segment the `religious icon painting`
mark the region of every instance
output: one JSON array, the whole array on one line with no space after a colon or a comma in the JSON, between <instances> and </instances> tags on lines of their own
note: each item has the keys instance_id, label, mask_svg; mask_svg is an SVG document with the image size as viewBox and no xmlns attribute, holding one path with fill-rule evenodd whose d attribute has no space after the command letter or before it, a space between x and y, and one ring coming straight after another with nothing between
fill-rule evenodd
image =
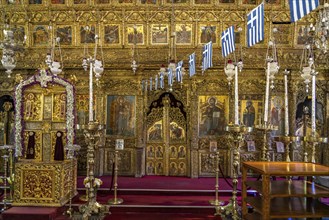
<instances>
[{"instance_id":1,"label":"religious icon painting","mask_svg":"<svg viewBox=\"0 0 329 220\"><path fill-rule=\"evenodd\" d=\"M57 26L56 31L56 37L58 37L60 38L60 42L61 46L68 46L72 45L72 35L73 37L72 30L72 26L66 25L62 25L64 26Z\"/></svg>"},{"instance_id":2,"label":"religious icon painting","mask_svg":"<svg viewBox=\"0 0 329 220\"><path fill-rule=\"evenodd\" d=\"M198 112L199 116L199 136L220 135L225 134L225 126L227 125L228 117L229 105L229 101L227 96L199 96L199 104L198 102L199 110Z\"/></svg>"},{"instance_id":3,"label":"religious icon painting","mask_svg":"<svg viewBox=\"0 0 329 220\"><path fill-rule=\"evenodd\" d=\"M152 24L151 29L151 44L156 45L164 44L166 45L168 44L169 34L168 29L168 25L158 24Z\"/></svg>"},{"instance_id":4,"label":"religious icon painting","mask_svg":"<svg viewBox=\"0 0 329 220\"><path fill-rule=\"evenodd\" d=\"M284 110L284 100L282 96L273 96L271 97L270 116L270 124L274 126L275 126L275 130L272 133L275 135L284 135Z\"/></svg>"},{"instance_id":5,"label":"religious icon painting","mask_svg":"<svg viewBox=\"0 0 329 220\"><path fill-rule=\"evenodd\" d=\"M209 144L209 151L213 153L217 151L217 141L210 141Z\"/></svg>"},{"instance_id":6,"label":"religious icon painting","mask_svg":"<svg viewBox=\"0 0 329 220\"><path fill-rule=\"evenodd\" d=\"M255 5L257 4L257 0L242 0L242 4Z\"/></svg>"},{"instance_id":7,"label":"religious icon painting","mask_svg":"<svg viewBox=\"0 0 329 220\"><path fill-rule=\"evenodd\" d=\"M235 3L235 0L219 0L219 3Z\"/></svg>"},{"instance_id":8,"label":"religious icon painting","mask_svg":"<svg viewBox=\"0 0 329 220\"><path fill-rule=\"evenodd\" d=\"M144 30L144 26L139 24L140 25L128 25L127 28L127 43L130 44L136 44L143 45L144 43L144 35L145 37Z\"/></svg>"},{"instance_id":9,"label":"religious icon painting","mask_svg":"<svg viewBox=\"0 0 329 220\"><path fill-rule=\"evenodd\" d=\"M308 30L309 25L305 24L300 24L298 23L296 27L295 34L295 46L300 47L304 47L306 43L307 43L309 39L308 34Z\"/></svg>"},{"instance_id":10,"label":"religious icon painting","mask_svg":"<svg viewBox=\"0 0 329 220\"><path fill-rule=\"evenodd\" d=\"M263 116L261 115L263 112L263 108L262 110L263 102L260 100L256 100L249 99L245 100L240 100L240 117L239 115L240 120L240 124L244 125L248 127L253 127L262 123Z\"/></svg>"},{"instance_id":11,"label":"religious icon painting","mask_svg":"<svg viewBox=\"0 0 329 220\"><path fill-rule=\"evenodd\" d=\"M130 4L134 2L133 0L118 0L118 3L121 4Z\"/></svg>"},{"instance_id":12,"label":"religious icon painting","mask_svg":"<svg viewBox=\"0 0 329 220\"><path fill-rule=\"evenodd\" d=\"M248 140L247 143L247 148L248 152L255 152L256 151L255 142L256 141Z\"/></svg>"},{"instance_id":13,"label":"religious icon painting","mask_svg":"<svg viewBox=\"0 0 329 220\"><path fill-rule=\"evenodd\" d=\"M95 25L82 25L84 26L80 26L80 43L82 44L86 43L87 44L95 43L96 28Z\"/></svg>"},{"instance_id":14,"label":"religious icon painting","mask_svg":"<svg viewBox=\"0 0 329 220\"><path fill-rule=\"evenodd\" d=\"M73 3L77 5L82 4L86 4L87 2L87 0L74 0Z\"/></svg>"},{"instance_id":15,"label":"religious icon painting","mask_svg":"<svg viewBox=\"0 0 329 220\"><path fill-rule=\"evenodd\" d=\"M192 25L190 24L176 24L176 43L178 45L191 44L192 42Z\"/></svg>"},{"instance_id":16,"label":"religious icon painting","mask_svg":"<svg viewBox=\"0 0 329 220\"><path fill-rule=\"evenodd\" d=\"M65 4L65 0L51 0L51 4Z\"/></svg>"},{"instance_id":17,"label":"religious icon painting","mask_svg":"<svg viewBox=\"0 0 329 220\"><path fill-rule=\"evenodd\" d=\"M120 96L107 96L107 104L106 127L106 135L112 135L124 137L133 137L135 134L135 122L136 118L135 109L135 96L124 96L118 95Z\"/></svg>"},{"instance_id":18,"label":"religious icon painting","mask_svg":"<svg viewBox=\"0 0 329 220\"><path fill-rule=\"evenodd\" d=\"M217 35L217 29L216 25L208 25L210 24L203 25L203 24L199 26L199 35L200 37L199 42L200 44L204 44L210 42L211 40L213 44L216 44L217 42L217 38L216 33Z\"/></svg>"},{"instance_id":19,"label":"religious icon painting","mask_svg":"<svg viewBox=\"0 0 329 220\"><path fill-rule=\"evenodd\" d=\"M211 2L211 0L195 0L194 3L197 4L210 4Z\"/></svg>"},{"instance_id":20,"label":"religious icon painting","mask_svg":"<svg viewBox=\"0 0 329 220\"><path fill-rule=\"evenodd\" d=\"M157 0L140 0L141 5L142 4L146 4L153 5L157 4Z\"/></svg>"},{"instance_id":21,"label":"religious icon painting","mask_svg":"<svg viewBox=\"0 0 329 220\"><path fill-rule=\"evenodd\" d=\"M273 24L273 28L276 28L276 32L273 33L273 36L277 45L285 45L292 46L293 39L291 39L292 33L292 26L289 24Z\"/></svg>"},{"instance_id":22,"label":"religious icon painting","mask_svg":"<svg viewBox=\"0 0 329 220\"><path fill-rule=\"evenodd\" d=\"M120 34L120 26L118 24L114 24L112 25L105 25L104 28L104 42L105 44L114 45L119 45L121 43Z\"/></svg>"},{"instance_id":23,"label":"religious icon painting","mask_svg":"<svg viewBox=\"0 0 329 220\"><path fill-rule=\"evenodd\" d=\"M162 120L155 122L148 130L147 135L148 141L161 141L163 138Z\"/></svg>"},{"instance_id":24,"label":"religious icon painting","mask_svg":"<svg viewBox=\"0 0 329 220\"><path fill-rule=\"evenodd\" d=\"M43 46L48 45L49 39L50 32L49 34L48 29L49 28L45 25L39 25L34 27L33 35L32 36L33 38L32 43L33 41L33 46Z\"/></svg>"},{"instance_id":25,"label":"religious icon painting","mask_svg":"<svg viewBox=\"0 0 329 220\"><path fill-rule=\"evenodd\" d=\"M24 43L26 43L27 38L26 40L27 35L26 37L25 32L25 27L23 26L18 25L13 28L14 38L15 42Z\"/></svg>"},{"instance_id":26,"label":"religious icon painting","mask_svg":"<svg viewBox=\"0 0 329 220\"><path fill-rule=\"evenodd\" d=\"M110 0L96 0L96 4L109 4L110 2Z\"/></svg>"},{"instance_id":27,"label":"religious icon painting","mask_svg":"<svg viewBox=\"0 0 329 220\"><path fill-rule=\"evenodd\" d=\"M42 4L42 0L29 0L29 4L32 5L38 4Z\"/></svg>"},{"instance_id":28,"label":"religious icon painting","mask_svg":"<svg viewBox=\"0 0 329 220\"><path fill-rule=\"evenodd\" d=\"M178 4L182 4L187 3L187 0L166 0L167 5L168 4L173 4L171 3Z\"/></svg>"},{"instance_id":29,"label":"religious icon painting","mask_svg":"<svg viewBox=\"0 0 329 220\"><path fill-rule=\"evenodd\" d=\"M174 122L170 122L170 131L169 129L170 139L173 141L178 141L185 140L185 131L184 127L179 125L178 123Z\"/></svg>"}]
</instances>

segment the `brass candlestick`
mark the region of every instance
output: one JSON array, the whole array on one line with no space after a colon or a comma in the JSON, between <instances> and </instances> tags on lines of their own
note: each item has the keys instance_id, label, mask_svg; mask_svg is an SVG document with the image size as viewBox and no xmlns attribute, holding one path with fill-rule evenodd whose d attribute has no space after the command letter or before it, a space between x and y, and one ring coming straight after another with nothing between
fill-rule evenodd
<instances>
[{"instance_id":1,"label":"brass candlestick","mask_svg":"<svg viewBox=\"0 0 329 220\"><path fill-rule=\"evenodd\" d=\"M222 205L223 203L223 201L221 201L217 198L219 198L218 194L219 196L219 151L217 150L215 154L215 164L216 168L215 169L216 175L215 192L215 200L211 200L208 202L212 205L217 206L215 207ZM218 209L216 209L216 211L215 215L220 215L220 213L218 213Z\"/></svg>"},{"instance_id":2,"label":"brass candlestick","mask_svg":"<svg viewBox=\"0 0 329 220\"><path fill-rule=\"evenodd\" d=\"M119 198L117 198L117 191L118 185L117 181L118 169L118 164L117 166L118 160L118 150L115 150L115 159L114 176L114 198L110 199L107 203L115 205L123 203L123 199Z\"/></svg>"},{"instance_id":3,"label":"brass candlestick","mask_svg":"<svg viewBox=\"0 0 329 220\"><path fill-rule=\"evenodd\" d=\"M8 159L8 155L3 155L2 157L4 160L4 169L3 182L4 190L3 203L3 207L0 211L0 213L4 212L8 207L7 206L7 201L8 203L7 198L7 171L8 173L7 167Z\"/></svg>"},{"instance_id":4,"label":"brass candlestick","mask_svg":"<svg viewBox=\"0 0 329 220\"><path fill-rule=\"evenodd\" d=\"M308 155L307 151L306 146L305 144L309 143L311 146L311 162L313 163L317 162L315 161L316 147L319 143L328 143L328 138L326 137L318 137L314 135L310 135L312 136L307 136L303 137L304 143L304 162L308 162Z\"/></svg>"},{"instance_id":5,"label":"brass candlestick","mask_svg":"<svg viewBox=\"0 0 329 220\"><path fill-rule=\"evenodd\" d=\"M240 207L238 206L237 199L237 191L238 177L238 173L240 165L240 145L243 140L244 140L244 136L246 133L250 133L253 129L252 127L248 127L237 125L230 125L226 127L226 131L229 132L230 136L232 139L234 143L232 146L233 152L233 178L232 182L233 184L232 197L229 202L226 206L222 206L220 207L221 211L221 216L225 218L229 217L235 220L241 219L241 214L240 216L239 211Z\"/></svg>"},{"instance_id":6,"label":"brass candlestick","mask_svg":"<svg viewBox=\"0 0 329 220\"><path fill-rule=\"evenodd\" d=\"M88 197L87 203L79 207L79 211L82 215L82 219L89 219L90 216L97 217L97 219L104 219L105 215L109 213L109 207L100 204L96 201L97 195L97 189L102 184L101 180L94 177L95 152L96 147L96 137L100 136L100 134L103 128L96 122L91 121L87 126L86 130L84 131L87 144L88 144L87 153L87 161L88 167L87 172L87 176L84 181L85 185L88 190L87 199Z\"/></svg>"},{"instance_id":7,"label":"brass candlestick","mask_svg":"<svg viewBox=\"0 0 329 220\"><path fill-rule=\"evenodd\" d=\"M292 142L296 142L300 141L301 138L298 136L278 136L273 138L275 139L273 140L281 142L284 144L285 148L285 161L287 162L291 162L290 155L290 145Z\"/></svg>"},{"instance_id":8,"label":"brass candlestick","mask_svg":"<svg viewBox=\"0 0 329 220\"><path fill-rule=\"evenodd\" d=\"M64 214L68 215L71 219L73 214L72 201L72 192L74 189L74 183L75 185L74 179L75 169L74 164L74 160L77 152L81 149L80 145L73 144L73 145L69 146L71 145L66 146L67 154L67 159L71 160L70 161L70 170L71 168L70 176L70 180L69 185L70 183L69 189L70 187L69 196L69 207L65 212Z\"/></svg>"},{"instance_id":9,"label":"brass candlestick","mask_svg":"<svg viewBox=\"0 0 329 220\"><path fill-rule=\"evenodd\" d=\"M264 123L266 124L260 125L255 126L256 129L262 131L263 135L263 145L261 149L261 161L270 161L269 146L268 148L269 142L268 144L269 140L268 137L271 132L279 129L277 128L279 127L271 125L267 122Z\"/></svg>"}]
</instances>

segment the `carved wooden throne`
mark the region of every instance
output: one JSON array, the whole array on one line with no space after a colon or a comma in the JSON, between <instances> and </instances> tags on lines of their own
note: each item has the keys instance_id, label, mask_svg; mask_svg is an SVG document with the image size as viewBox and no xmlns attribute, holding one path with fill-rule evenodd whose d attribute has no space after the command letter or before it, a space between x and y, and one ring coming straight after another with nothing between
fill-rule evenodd
<instances>
[{"instance_id":1,"label":"carved wooden throne","mask_svg":"<svg viewBox=\"0 0 329 220\"><path fill-rule=\"evenodd\" d=\"M17 159L15 166L14 198L13 203L14 206L61 206L68 201L70 196L76 195L76 161L73 162L66 159L66 146L73 146L74 136L74 90L72 84L57 76L51 75L47 69L41 69L39 73L20 83L15 90L15 102L16 106L15 123L15 155Z\"/></svg>"}]
</instances>

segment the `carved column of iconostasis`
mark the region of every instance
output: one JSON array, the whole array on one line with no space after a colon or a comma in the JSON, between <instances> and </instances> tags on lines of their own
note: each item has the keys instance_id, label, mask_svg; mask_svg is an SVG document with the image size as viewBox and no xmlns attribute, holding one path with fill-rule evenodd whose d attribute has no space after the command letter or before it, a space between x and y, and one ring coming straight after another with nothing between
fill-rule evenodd
<instances>
[{"instance_id":1,"label":"carved column of iconostasis","mask_svg":"<svg viewBox=\"0 0 329 220\"><path fill-rule=\"evenodd\" d=\"M9 95L1 95L0 98L0 146L7 145L13 145L14 143L14 102L13 98ZM4 172L3 167L4 169L3 162L4 164L2 155L3 156L5 152L0 151L0 163L1 165L0 172Z\"/></svg>"},{"instance_id":2,"label":"carved column of iconostasis","mask_svg":"<svg viewBox=\"0 0 329 220\"><path fill-rule=\"evenodd\" d=\"M189 132L189 139L187 143L190 145L190 150L191 172L191 178L195 178L199 177L199 159L198 146L199 148L198 139L198 120L193 120L198 118L198 107L197 86L197 80L193 78L190 82L190 88L189 105L189 111L190 119L187 124Z\"/></svg>"}]
</instances>

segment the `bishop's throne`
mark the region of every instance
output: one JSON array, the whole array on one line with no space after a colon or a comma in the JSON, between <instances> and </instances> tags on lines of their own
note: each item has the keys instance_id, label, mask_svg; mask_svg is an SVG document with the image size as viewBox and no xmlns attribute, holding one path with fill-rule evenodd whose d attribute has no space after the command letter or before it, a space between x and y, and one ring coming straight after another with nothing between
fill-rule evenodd
<instances>
[{"instance_id":1,"label":"bishop's throne","mask_svg":"<svg viewBox=\"0 0 329 220\"><path fill-rule=\"evenodd\" d=\"M68 82L60 77L53 75L45 68L41 68L38 73L24 81L20 82L15 91L15 154L17 161L15 164L15 176L13 206L61 206L67 202L72 196L76 195L76 161L67 159L66 151L73 145L75 136L74 127L74 89L71 83Z\"/></svg>"}]
</instances>

